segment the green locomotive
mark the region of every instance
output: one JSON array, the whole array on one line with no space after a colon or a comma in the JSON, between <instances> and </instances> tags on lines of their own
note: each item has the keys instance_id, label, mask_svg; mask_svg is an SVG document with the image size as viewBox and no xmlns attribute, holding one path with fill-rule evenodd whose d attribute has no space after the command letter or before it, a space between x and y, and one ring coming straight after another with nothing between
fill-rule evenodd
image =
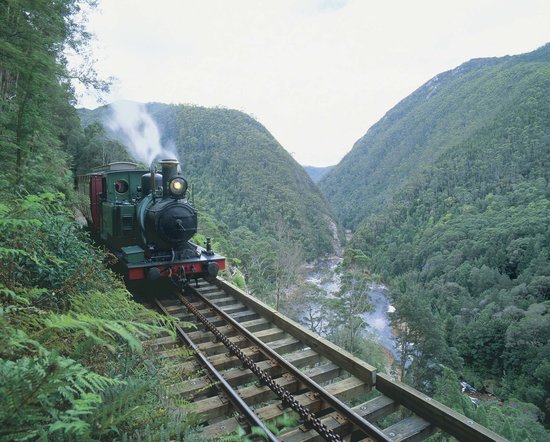
<instances>
[{"instance_id":1,"label":"green locomotive","mask_svg":"<svg viewBox=\"0 0 550 442\"><path fill-rule=\"evenodd\" d=\"M178 173L178 160L168 159L160 162L162 169L161 173L138 168L137 164L126 162L111 163L79 178L79 189L89 194L90 204L86 217L90 226L97 236L117 257L125 276L130 281L143 280L155 280L161 277L169 277L183 281L201 278L212 278L218 275L218 271L225 268L225 258L213 252L208 238L205 249L189 241L197 231L197 212L187 199L188 182Z\"/></svg>"}]
</instances>

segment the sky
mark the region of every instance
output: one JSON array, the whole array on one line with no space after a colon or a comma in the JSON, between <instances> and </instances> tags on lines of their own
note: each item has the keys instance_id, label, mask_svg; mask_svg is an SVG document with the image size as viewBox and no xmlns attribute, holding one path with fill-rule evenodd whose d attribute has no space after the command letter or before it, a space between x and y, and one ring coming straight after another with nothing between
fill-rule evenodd
<instances>
[{"instance_id":1,"label":"sky","mask_svg":"<svg viewBox=\"0 0 550 442\"><path fill-rule=\"evenodd\" d=\"M502 56L530 52L550 41L550 0L154 0L100 0L99 7L90 13L88 28L95 36L92 45L96 69L101 77L116 77L111 94L103 98L108 102L126 100L223 107L240 110L252 116L265 126L281 144L302 165L326 166L338 163L358 139L392 107L437 74L452 69L473 58ZM79 107L96 108L98 104L94 95L84 94L79 101Z\"/></svg>"}]
</instances>

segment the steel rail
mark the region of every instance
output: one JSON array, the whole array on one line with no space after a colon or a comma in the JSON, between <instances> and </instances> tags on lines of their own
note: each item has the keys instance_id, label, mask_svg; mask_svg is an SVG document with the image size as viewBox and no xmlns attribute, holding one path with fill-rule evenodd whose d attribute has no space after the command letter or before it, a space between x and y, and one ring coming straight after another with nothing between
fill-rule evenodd
<instances>
[{"instance_id":1,"label":"steel rail","mask_svg":"<svg viewBox=\"0 0 550 442\"><path fill-rule=\"evenodd\" d=\"M362 432L378 441L392 442L392 440L378 428L358 414L352 410L344 403L332 395L321 386L311 379L306 376L298 369L265 344L253 334L243 327L235 320L200 293L194 288L188 286L187 289L200 299L213 310L229 324L235 328L269 358L274 360L293 376L315 393L317 393L322 400L330 404L335 410L339 412ZM179 299L184 303L189 302L178 292Z\"/></svg>"},{"instance_id":2,"label":"steel rail","mask_svg":"<svg viewBox=\"0 0 550 442\"><path fill-rule=\"evenodd\" d=\"M195 344L184 330L177 324L175 328L178 336L188 347L192 349L199 362L216 380L227 395L232 404L238 409L251 424L262 429L268 441L275 442L279 440L265 425L249 406L245 403L239 395L223 377L219 371L213 366L207 358ZM167 316L172 316L160 301L155 296L154 300L159 309Z\"/></svg>"},{"instance_id":3,"label":"steel rail","mask_svg":"<svg viewBox=\"0 0 550 442\"><path fill-rule=\"evenodd\" d=\"M284 405L289 407L298 413L308 427L313 429L326 440L330 442L343 442L342 438L332 430L322 423L320 419L318 418L299 402L293 396L288 390L277 383L266 371L262 369L236 345L225 335L190 302L182 296L178 295L181 301L188 309L207 329L213 333L215 337L227 347L230 355L234 355L243 363L243 367L248 369L259 378L260 384L268 386L281 400ZM215 311L215 307L210 310ZM261 350L257 347L258 351Z\"/></svg>"}]
</instances>

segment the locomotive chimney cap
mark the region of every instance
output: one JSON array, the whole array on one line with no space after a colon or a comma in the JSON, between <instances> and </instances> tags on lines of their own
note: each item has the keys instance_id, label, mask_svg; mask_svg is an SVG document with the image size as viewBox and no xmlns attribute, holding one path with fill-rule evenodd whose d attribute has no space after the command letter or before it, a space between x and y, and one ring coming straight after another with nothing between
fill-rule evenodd
<instances>
[{"instance_id":1,"label":"locomotive chimney cap","mask_svg":"<svg viewBox=\"0 0 550 442\"><path fill-rule=\"evenodd\" d=\"M164 159L160 161L160 165L162 166L166 165L167 166L174 165L178 165L179 163L180 162L176 159Z\"/></svg>"}]
</instances>

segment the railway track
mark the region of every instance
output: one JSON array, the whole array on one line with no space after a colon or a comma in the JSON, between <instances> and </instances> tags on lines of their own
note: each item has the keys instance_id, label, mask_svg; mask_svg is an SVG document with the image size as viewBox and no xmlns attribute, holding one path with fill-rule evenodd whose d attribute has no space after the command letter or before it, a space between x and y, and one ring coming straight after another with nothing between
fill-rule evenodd
<instances>
[{"instance_id":1,"label":"railway track","mask_svg":"<svg viewBox=\"0 0 550 442\"><path fill-rule=\"evenodd\" d=\"M199 416L204 440L215 440L242 427L249 435L252 428L261 429L266 440L297 441L315 441L320 440L421 441L439 430L463 441L501 441L505 439L412 388L385 375L377 373L376 369L308 330L235 287L217 278L213 282L200 281L197 287L187 287L184 294L174 289L174 295L154 299L156 307L164 313L195 324L196 328L177 327L177 341L193 350L196 361L182 364L181 370L194 374L188 380L171 387L171 392L193 402L192 411ZM160 347L173 347L177 342L169 338L160 338L148 344ZM282 431L272 427L285 416L295 417L296 424L290 426L288 418Z\"/></svg>"}]
</instances>

